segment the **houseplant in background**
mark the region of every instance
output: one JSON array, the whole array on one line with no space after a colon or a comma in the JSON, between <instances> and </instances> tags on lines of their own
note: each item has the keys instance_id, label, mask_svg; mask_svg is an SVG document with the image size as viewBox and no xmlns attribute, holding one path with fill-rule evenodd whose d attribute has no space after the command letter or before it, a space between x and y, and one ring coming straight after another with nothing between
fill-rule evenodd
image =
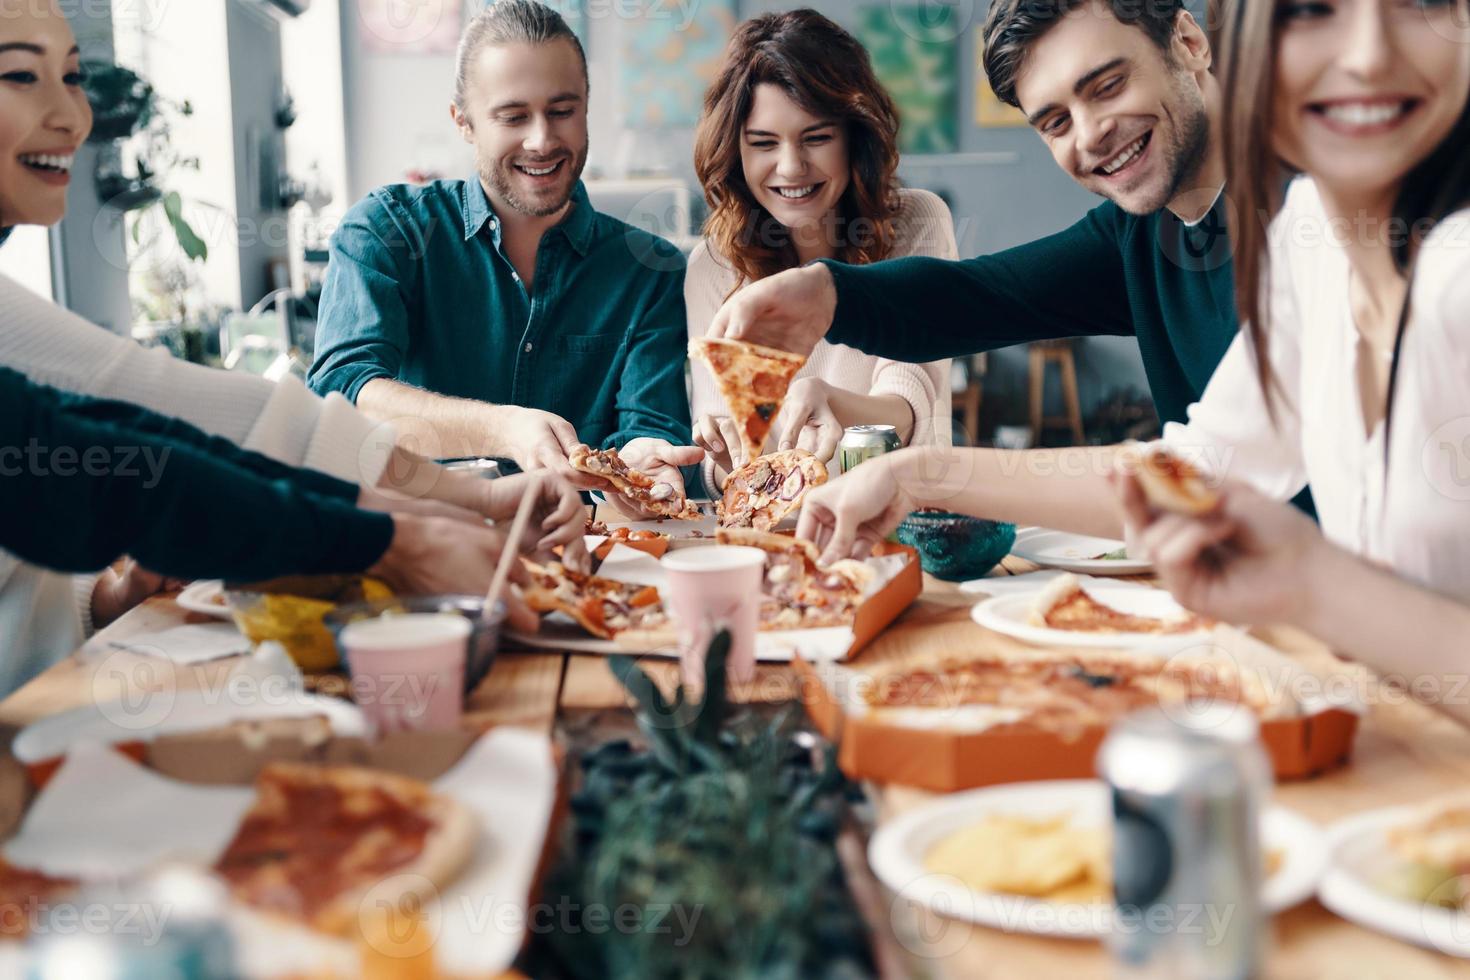
<instances>
[{"instance_id":1,"label":"houseplant in background","mask_svg":"<svg viewBox=\"0 0 1470 980\"><path fill-rule=\"evenodd\" d=\"M147 80L129 68L103 61L84 63L85 89L95 117L89 141L99 147L95 187L104 204L124 214L128 221L128 256L137 316L143 319L134 333L146 342L163 343L192 359L201 356L207 324L199 321L203 305L192 298L198 278L191 266L208 261L208 246L185 215L186 203L181 194L167 186L168 175L180 170L198 170L199 159L182 153L173 145L172 122L194 115L189 101L175 102L160 95ZM198 202L188 202L189 209L208 206Z\"/></svg>"}]
</instances>

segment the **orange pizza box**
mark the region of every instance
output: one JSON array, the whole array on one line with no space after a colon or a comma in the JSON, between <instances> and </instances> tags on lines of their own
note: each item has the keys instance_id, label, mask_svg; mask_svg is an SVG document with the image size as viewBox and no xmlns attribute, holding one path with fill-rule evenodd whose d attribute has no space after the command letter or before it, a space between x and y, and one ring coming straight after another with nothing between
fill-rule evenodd
<instances>
[{"instance_id":1,"label":"orange pizza box","mask_svg":"<svg viewBox=\"0 0 1470 980\"><path fill-rule=\"evenodd\" d=\"M846 654L846 659L851 659L868 646L919 597L923 589L923 577L917 551L911 547L884 542L875 553L878 558L899 555L906 559L900 571L860 606L856 614L853 627L854 639Z\"/></svg>"},{"instance_id":2,"label":"orange pizza box","mask_svg":"<svg viewBox=\"0 0 1470 980\"><path fill-rule=\"evenodd\" d=\"M1010 782L1094 777L1096 752L1107 732L1106 725L1065 733L1044 731L1004 721L986 726L955 718L950 708L904 708L902 721L874 717L862 702L863 668L883 661L882 655L847 664L815 663L796 658L800 698L818 730L838 747L838 764L850 778L906 785L936 792L950 792ZM1300 714L1263 721L1260 737L1279 780L1308 778L1347 763L1362 709L1356 705L1302 705ZM1230 641L1261 645L1248 638Z\"/></svg>"}]
</instances>

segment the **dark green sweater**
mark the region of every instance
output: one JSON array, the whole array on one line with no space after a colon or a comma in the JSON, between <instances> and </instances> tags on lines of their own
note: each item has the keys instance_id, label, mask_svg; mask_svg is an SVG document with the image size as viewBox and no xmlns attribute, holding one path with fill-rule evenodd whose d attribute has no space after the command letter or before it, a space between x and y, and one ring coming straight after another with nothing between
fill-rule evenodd
<instances>
[{"instance_id":1,"label":"dark green sweater","mask_svg":"<svg viewBox=\"0 0 1470 980\"><path fill-rule=\"evenodd\" d=\"M829 262L838 293L836 319L826 339L879 356L914 362L961 356L1043 339L1099 335L1136 336L1159 416L1165 421L1185 421L1187 406L1197 400L1237 332L1231 253L1222 198L1199 225L1187 227L1168 210L1144 217L1131 216L1112 202L1103 203L1063 232L1016 248L957 262L924 257L902 258L862 267Z\"/></svg>"},{"instance_id":2,"label":"dark green sweater","mask_svg":"<svg viewBox=\"0 0 1470 980\"><path fill-rule=\"evenodd\" d=\"M183 422L126 403L94 399L33 384L16 371L0 369L0 546L26 561L61 571L94 571L127 552L153 571L182 578L268 579L280 575L362 571L375 563L387 549L394 528L389 516L356 509L357 487L318 473L288 467L208 435Z\"/></svg>"}]
</instances>

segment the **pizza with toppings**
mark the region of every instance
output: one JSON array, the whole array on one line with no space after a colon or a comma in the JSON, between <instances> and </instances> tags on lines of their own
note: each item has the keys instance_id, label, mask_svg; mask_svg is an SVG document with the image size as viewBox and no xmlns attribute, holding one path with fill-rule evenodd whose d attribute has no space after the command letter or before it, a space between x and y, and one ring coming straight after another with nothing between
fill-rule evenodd
<instances>
[{"instance_id":1,"label":"pizza with toppings","mask_svg":"<svg viewBox=\"0 0 1470 980\"><path fill-rule=\"evenodd\" d=\"M1404 864L1385 875L1386 890L1399 897L1470 914L1470 826L1470 794L1459 792L1430 802L1421 807L1411 820L1388 828L1385 835L1389 851Z\"/></svg>"},{"instance_id":2,"label":"pizza with toppings","mask_svg":"<svg viewBox=\"0 0 1470 980\"><path fill-rule=\"evenodd\" d=\"M544 566L522 560L530 575L530 582L524 590L524 597L530 608L539 612L561 612L573 619L592 635L602 639L611 639L628 630L655 630L665 627L669 622L657 589L651 586L626 583L583 574L556 563Z\"/></svg>"},{"instance_id":3,"label":"pizza with toppings","mask_svg":"<svg viewBox=\"0 0 1470 980\"><path fill-rule=\"evenodd\" d=\"M698 520L702 516L696 506L685 498L679 489L668 483L657 483L649 476L628 466L619 456L616 450L595 450L580 444L572 450L568 458L569 464L578 471L601 478L609 483L617 493L647 512L680 520Z\"/></svg>"},{"instance_id":4,"label":"pizza with toppings","mask_svg":"<svg viewBox=\"0 0 1470 980\"><path fill-rule=\"evenodd\" d=\"M824 484L828 478L827 468L812 454L803 450L793 449L757 458L738 468L727 480L723 497L717 508L718 525L727 528L750 528L765 531L773 529L787 516L797 512L808 489Z\"/></svg>"},{"instance_id":5,"label":"pizza with toppings","mask_svg":"<svg viewBox=\"0 0 1470 980\"><path fill-rule=\"evenodd\" d=\"M1158 509L1188 516L1201 516L1216 510L1220 501L1219 493L1209 485L1201 471L1160 444L1134 445L1126 447L1121 459L1137 479L1150 503Z\"/></svg>"},{"instance_id":6,"label":"pizza with toppings","mask_svg":"<svg viewBox=\"0 0 1470 980\"><path fill-rule=\"evenodd\" d=\"M720 529L716 535L720 544L755 547L767 553L760 619L761 630L779 630L844 626L850 626L876 573L863 562L845 560L826 566L821 565L817 548L810 542L783 535L745 529Z\"/></svg>"},{"instance_id":7,"label":"pizza with toppings","mask_svg":"<svg viewBox=\"0 0 1470 980\"><path fill-rule=\"evenodd\" d=\"M357 922L361 902L377 885L390 879L399 893L385 897L394 902L412 892L427 900L432 895L419 893L448 884L471 859L478 834L474 817L463 805L416 780L370 769L278 763L265 767L256 779L256 799L215 867L241 903L333 935L347 934Z\"/></svg>"},{"instance_id":8,"label":"pizza with toppings","mask_svg":"<svg viewBox=\"0 0 1470 980\"><path fill-rule=\"evenodd\" d=\"M1195 656L1162 657L1089 651L1008 653L999 651L975 654L923 655L901 659L868 671L860 690L864 703L883 711L981 706L997 709L1005 723L1034 729L1067 730L1110 723L1142 707L1206 700L1246 705L1263 718L1278 716L1293 703L1272 698L1260 675L1227 657Z\"/></svg>"},{"instance_id":9,"label":"pizza with toppings","mask_svg":"<svg viewBox=\"0 0 1470 980\"><path fill-rule=\"evenodd\" d=\"M1133 615L1110 607L1100 602L1084 590L1076 576L1064 574L1051 581L1039 594L1029 616L1032 624L1058 630L1092 633L1134 633L1168 635L1193 632L1214 627L1214 621L1191 612L1169 619Z\"/></svg>"},{"instance_id":10,"label":"pizza with toppings","mask_svg":"<svg viewBox=\"0 0 1470 980\"><path fill-rule=\"evenodd\" d=\"M700 338L690 341L689 357L704 364L711 372L739 433L745 458L754 459L761 455L773 424L792 381L805 363L805 358L789 352L729 339Z\"/></svg>"}]
</instances>

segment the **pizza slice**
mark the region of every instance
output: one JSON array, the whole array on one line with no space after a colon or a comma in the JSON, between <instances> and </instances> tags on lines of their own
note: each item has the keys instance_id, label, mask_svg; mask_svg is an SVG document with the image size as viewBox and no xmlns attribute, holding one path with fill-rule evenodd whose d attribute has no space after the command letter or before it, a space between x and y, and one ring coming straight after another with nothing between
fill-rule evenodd
<instances>
[{"instance_id":1,"label":"pizza slice","mask_svg":"<svg viewBox=\"0 0 1470 980\"><path fill-rule=\"evenodd\" d=\"M365 898L381 884L396 891L381 897L395 904L412 893L427 901L431 891L452 882L472 857L478 834L475 818L465 806L415 779L364 768L278 763L265 767L256 778L256 799L215 867L241 903L337 936L351 932Z\"/></svg>"},{"instance_id":2,"label":"pizza slice","mask_svg":"<svg viewBox=\"0 0 1470 980\"><path fill-rule=\"evenodd\" d=\"M807 489L826 483L828 476L827 468L812 454L804 450L792 449L757 458L738 468L727 480L724 495L717 508L718 524L726 528L752 528L763 531L772 530L787 516L798 511Z\"/></svg>"},{"instance_id":3,"label":"pizza slice","mask_svg":"<svg viewBox=\"0 0 1470 980\"><path fill-rule=\"evenodd\" d=\"M1404 865L1385 875L1386 890L1409 900L1470 913L1470 841L1470 794L1459 792L1432 801L1420 807L1411 820L1389 827L1385 835L1389 849Z\"/></svg>"},{"instance_id":4,"label":"pizza slice","mask_svg":"<svg viewBox=\"0 0 1470 980\"><path fill-rule=\"evenodd\" d=\"M538 612L562 612L575 620L592 635L602 639L611 639L628 630L654 630L666 626L669 621L656 587L626 583L583 574L556 563L544 566L522 559L530 575L530 583L524 590L524 597L529 607Z\"/></svg>"},{"instance_id":5,"label":"pizza slice","mask_svg":"<svg viewBox=\"0 0 1470 980\"><path fill-rule=\"evenodd\" d=\"M805 363L805 357L788 352L728 339L701 338L690 341L689 356L708 367L739 431L745 457L752 460L761 455L774 420L780 409L792 381Z\"/></svg>"},{"instance_id":6,"label":"pizza slice","mask_svg":"<svg viewBox=\"0 0 1470 980\"><path fill-rule=\"evenodd\" d=\"M755 547L767 553L760 621L761 630L777 630L850 626L876 573L863 562L843 560L824 567L819 560L819 552L814 544L790 536L739 528L718 530L717 539L720 544Z\"/></svg>"},{"instance_id":7,"label":"pizza slice","mask_svg":"<svg viewBox=\"0 0 1470 980\"><path fill-rule=\"evenodd\" d=\"M574 469L600 478L608 482L617 492L648 512L662 516L682 520L699 520L702 516L696 506L685 498L679 489L667 483L657 483L647 475L628 466L619 456L616 450L595 450L580 444L569 453L568 462Z\"/></svg>"},{"instance_id":8,"label":"pizza slice","mask_svg":"<svg viewBox=\"0 0 1470 980\"><path fill-rule=\"evenodd\" d=\"M1138 633L1168 635L1192 632L1214 626L1214 621L1190 612L1168 619L1134 615L1117 610L1100 602L1084 590L1076 576L1064 574L1051 581L1038 595L1029 615L1032 624L1060 630L1091 633Z\"/></svg>"},{"instance_id":9,"label":"pizza slice","mask_svg":"<svg viewBox=\"0 0 1470 980\"><path fill-rule=\"evenodd\" d=\"M1150 445L1133 444L1124 449L1121 459L1134 473L1150 503L1161 510L1192 516L1200 516L1212 512L1219 506L1220 495L1209 483L1201 471L1189 462L1172 453L1163 445L1155 443Z\"/></svg>"}]
</instances>

